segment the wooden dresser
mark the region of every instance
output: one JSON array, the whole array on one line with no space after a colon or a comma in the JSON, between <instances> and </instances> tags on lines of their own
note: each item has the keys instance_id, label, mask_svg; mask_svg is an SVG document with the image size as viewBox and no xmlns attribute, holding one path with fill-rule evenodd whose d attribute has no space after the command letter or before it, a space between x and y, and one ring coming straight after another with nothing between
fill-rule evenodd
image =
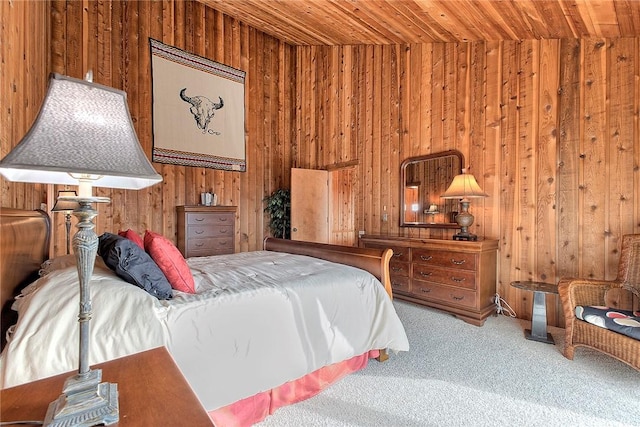
<instances>
[{"instance_id":1,"label":"wooden dresser","mask_svg":"<svg viewBox=\"0 0 640 427\"><path fill-rule=\"evenodd\" d=\"M189 257L228 254L235 252L235 219L237 207L233 206L197 206L177 206L177 246L185 258Z\"/></svg>"},{"instance_id":2,"label":"wooden dresser","mask_svg":"<svg viewBox=\"0 0 640 427\"><path fill-rule=\"evenodd\" d=\"M446 311L471 324L482 326L489 315L495 313L494 297L496 292L496 269L498 240L460 241L433 239L418 239L382 236L365 236L360 238L360 247L391 248L394 254L390 262L390 273L394 297Z\"/></svg>"}]
</instances>

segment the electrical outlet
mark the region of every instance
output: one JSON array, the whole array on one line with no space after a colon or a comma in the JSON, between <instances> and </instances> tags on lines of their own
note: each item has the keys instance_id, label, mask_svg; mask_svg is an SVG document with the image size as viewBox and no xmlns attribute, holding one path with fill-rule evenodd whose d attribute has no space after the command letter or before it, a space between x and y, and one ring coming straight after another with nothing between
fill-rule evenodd
<instances>
[{"instance_id":1,"label":"electrical outlet","mask_svg":"<svg viewBox=\"0 0 640 427\"><path fill-rule=\"evenodd\" d=\"M358 237L361 238L365 235L365 231L364 230L360 230L359 232L358 230Z\"/></svg>"},{"instance_id":2,"label":"electrical outlet","mask_svg":"<svg viewBox=\"0 0 640 427\"><path fill-rule=\"evenodd\" d=\"M40 210L45 211L47 211L47 204L45 203L41 203L40 206Z\"/></svg>"}]
</instances>

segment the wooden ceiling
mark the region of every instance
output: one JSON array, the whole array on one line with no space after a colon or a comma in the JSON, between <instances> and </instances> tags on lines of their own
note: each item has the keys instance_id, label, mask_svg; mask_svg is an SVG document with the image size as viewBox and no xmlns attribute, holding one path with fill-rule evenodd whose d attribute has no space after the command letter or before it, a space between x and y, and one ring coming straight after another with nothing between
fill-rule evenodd
<instances>
[{"instance_id":1,"label":"wooden ceiling","mask_svg":"<svg viewBox=\"0 0 640 427\"><path fill-rule=\"evenodd\" d=\"M292 45L327 45L462 42L483 40L548 39L602 37L640 37L640 0L197 0L223 13Z\"/></svg>"}]
</instances>

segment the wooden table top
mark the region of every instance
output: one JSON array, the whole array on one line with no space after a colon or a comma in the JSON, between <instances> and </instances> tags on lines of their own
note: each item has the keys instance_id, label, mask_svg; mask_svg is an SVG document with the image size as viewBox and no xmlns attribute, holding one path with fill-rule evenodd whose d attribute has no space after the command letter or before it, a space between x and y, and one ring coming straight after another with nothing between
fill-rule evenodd
<instances>
[{"instance_id":1,"label":"wooden table top","mask_svg":"<svg viewBox=\"0 0 640 427\"><path fill-rule=\"evenodd\" d=\"M511 282L511 286L521 289L530 291L547 293L556 294L558 293L557 285L549 283L537 281L515 281Z\"/></svg>"},{"instance_id":2,"label":"wooden table top","mask_svg":"<svg viewBox=\"0 0 640 427\"><path fill-rule=\"evenodd\" d=\"M156 425L177 426L181 425L198 426L213 426L213 423L195 394L183 376L175 362L164 346L92 366L92 369L102 369L102 382L117 383L119 398L119 422L112 426L151 426ZM44 420L49 403L58 398L62 391L64 380L77 372L70 372L10 388L0 390L0 422L26 420Z\"/></svg>"}]
</instances>

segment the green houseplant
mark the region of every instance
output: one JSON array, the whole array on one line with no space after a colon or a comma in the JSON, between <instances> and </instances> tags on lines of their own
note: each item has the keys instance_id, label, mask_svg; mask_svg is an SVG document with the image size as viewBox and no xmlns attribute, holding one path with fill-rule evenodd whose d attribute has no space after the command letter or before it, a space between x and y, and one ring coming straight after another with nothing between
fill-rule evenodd
<instances>
[{"instance_id":1,"label":"green houseplant","mask_svg":"<svg viewBox=\"0 0 640 427\"><path fill-rule=\"evenodd\" d=\"M290 239L290 230L291 226L290 219L290 190L281 188L276 190L269 196L264 199L266 206L263 210L269 214L269 226L271 234L275 237Z\"/></svg>"}]
</instances>

